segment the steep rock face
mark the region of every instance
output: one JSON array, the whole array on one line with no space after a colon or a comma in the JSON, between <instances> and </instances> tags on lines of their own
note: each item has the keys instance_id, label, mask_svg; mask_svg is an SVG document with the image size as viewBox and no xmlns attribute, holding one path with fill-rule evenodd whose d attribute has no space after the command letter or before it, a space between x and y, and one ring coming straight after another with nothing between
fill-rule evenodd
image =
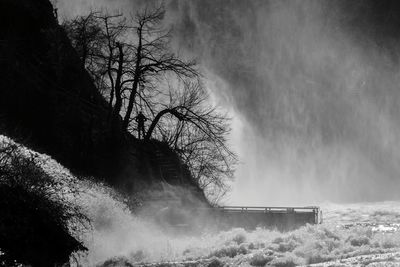
<instances>
[{"instance_id":1,"label":"steep rock face","mask_svg":"<svg viewBox=\"0 0 400 267\"><path fill-rule=\"evenodd\" d=\"M1 69L2 77L0 83L1 89L0 108L3 115L3 129L12 136L19 137L55 156L72 168L92 172L100 167L94 166L97 160L94 155L102 155L106 151L96 151L97 148L105 148L110 141L107 131L105 103L94 87L89 76L80 66L79 59L70 44L65 34L59 26L53 14L53 9L50 3L44 0L31 0L11 1L3 0L0 5L3 14L0 19L2 29L0 33L1 50Z\"/></svg>"},{"instance_id":2,"label":"steep rock face","mask_svg":"<svg viewBox=\"0 0 400 267\"><path fill-rule=\"evenodd\" d=\"M153 141L144 143L125 133L117 125L111 126L108 120L108 112L106 102L96 88L87 72L83 69L79 58L62 28L58 24L53 8L48 0L0 0L1 14L0 21L0 131L39 151L51 155L77 174L95 176L126 192L140 192L152 187L162 191L162 183L179 185L194 193L199 201L206 202L204 194L192 180L187 168L181 164L175 153L158 142Z\"/></svg>"}]
</instances>

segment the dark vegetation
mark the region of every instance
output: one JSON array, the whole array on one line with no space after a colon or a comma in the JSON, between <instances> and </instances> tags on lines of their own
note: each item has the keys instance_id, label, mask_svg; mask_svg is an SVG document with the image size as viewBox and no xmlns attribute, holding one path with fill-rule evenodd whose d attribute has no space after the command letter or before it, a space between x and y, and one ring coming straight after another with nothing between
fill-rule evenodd
<instances>
[{"instance_id":1,"label":"dark vegetation","mask_svg":"<svg viewBox=\"0 0 400 267\"><path fill-rule=\"evenodd\" d=\"M204 87L195 61L183 58L173 52L170 43L172 32L163 26L164 11L161 6L140 11L129 20L120 14L109 14L94 12L67 22L60 26L52 6L48 0L0 0L0 35L0 132L37 151L51 155L78 176L93 176L108 183L129 196L140 196L142 202L147 199L146 192L163 191L166 184L184 189L179 196L186 205L209 205L209 200L216 201L228 190L226 182L232 177L232 165L237 160L226 144L226 136L229 131L229 119L215 108L209 105L207 91ZM45 173L31 156L13 155L14 148L1 148L0 186L0 264L11 265L14 259L21 263L42 266L66 262L72 251L86 250L70 233L71 222L82 223L85 219L78 209L63 199L61 185ZM145 133L141 138L137 138L138 123L137 117L140 110L146 116Z\"/></svg>"},{"instance_id":2,"label":"dark vegetation","mask_svg":"<svg viewBox=\"0 0 400 267\"><path fill-rule=\"evenodd\" d=\"M162 7L140 11L130 21L119 14L113 15L94 12L67 22L61 27L55 17L53 8L47 0L32 1L28 0L19 1L3 0L0 4L4 14L0 19L2 29L0 33L1 69L0 128L2 132L41 152L50 154L77 174L95 176L128 193L143 191L143 185L152 187L163 181L197 187L206 191L212 200L216 200L227 191L226 181L232 177L235 156L226 145L226 136L229 131L229 119L215 108L209 105L207 92L203 86L194 60L182 59L172 51L170 40L172 32L161 23L165 12ZM165 144L180 158L173 174L169 174L159 161L148 160L156 157L170 161L164 145L155 150L161 144ZM140 110L147 117L145 138L138 141L136 117ZM144 164L150 167L144 171Z\"/></svg>"},{"instance_id":3,"label":"dark vegetation","mask_svg":"<svg viewBox=\"0 0 400 267\"><path fill-rule=\"evenodd\" d=\"M77 206L66 199L67 196L72 197L79 192L71 181L56 180L45 172L40 166L40 161L31 153L23 153L15 144L7 143L2 143L0 147L0 245L1 252L0 259L0 266L13 266L16 260L20 263L36 266L51 266L68 262L71 252L83 251L87 249L70 233L77 234L78 229L85 230L89 225L87 219Z\"/></svg>"},{"instance_id":4,"label":"dark vegetation","mask_svg":"<svg viewBox=\"0 0 400 267\"><path fill-rule=\"evenodd\" d=\"M115 132L114 138L111 139L106 121L103 117L107 116L106 103L98 93L89 76L81 66L80 61L66 36L55 20L51 4L47 0L31 1L27 0L19 1L8 1L2 0L0 6L3 13L0 19L1 25L0 38L1 48L1 76L0 83L1 93L0 102L1 126L2 132L11 136L41 152L45 152L53 156L65 165L78 172L86 173L104 177L110 177L117 171L112 168L119 159L117 152L122 148L122 133ZM108 158L110 164L100 164L105 162Z\"/></svg>"},{"instance_id":5,"label":"dark vegetation","mask_svg":"<svg viewBox=\"0 0 400 267\"><path fill-rule=\"evenodd\" d=\"M163 6L152 6L139 11L134 15L114 14L98 11L64 22L63 26L87 71L108 103L109 118L116 123L122 119L122 130L133 134L147 141L157 139L165 143L178 154L184 166L191 172L193 180L213 199L220 197L227 191L226 182L232 175L235 156L226 144L226 136L230 130L228 117L210 105L207 92L201 81L201 75L197 69L195 61L176 54L171 44L172 30L163 24L163 20L165 12ZM142 113L149 119L145 133L139 134L140 119ZM142 120L142 131L144 131L144 124Z\"/></svg>"}]
</instances>

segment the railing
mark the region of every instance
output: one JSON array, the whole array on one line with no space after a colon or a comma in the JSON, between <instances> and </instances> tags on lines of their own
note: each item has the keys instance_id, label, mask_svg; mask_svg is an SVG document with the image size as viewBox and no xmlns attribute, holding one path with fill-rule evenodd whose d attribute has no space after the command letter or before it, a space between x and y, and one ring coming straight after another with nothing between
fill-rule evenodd
<instances>
[{"instance_id":1,"label":"railing","mask_svg":"<svg viewBox=\"0 0 400 267\"><path fill-rule=\"evenodd\" d=\"M247 212L315 212L319 211L319 207L314 206L308 207L269 207L249 206L223 206L218 208L223 211L242 212L242 211Z\"/></svg>"},{"instance_id":2,"label":"railing","mask_svg":"<svg viewBox=\"0 0 400 267\"><path fill-rule=\"evenodd\" d=\"M256 213L275 214L300 214L298 213L305 214L310 213L314 215L314 223L318 224L322 222L322 212L319 207L315 206L301 207L270 207L248 206L223 206L217 208L219 211L229 213Z\"/></svg>"}]
</instances>

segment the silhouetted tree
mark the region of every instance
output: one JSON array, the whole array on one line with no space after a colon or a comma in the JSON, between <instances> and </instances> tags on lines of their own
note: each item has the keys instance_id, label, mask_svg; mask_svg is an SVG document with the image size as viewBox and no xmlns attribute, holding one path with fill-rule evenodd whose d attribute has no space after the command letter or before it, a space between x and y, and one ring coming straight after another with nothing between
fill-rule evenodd
<instances>
[{"instance_id":1,"label":"silhouetted tree","mask_svg":"<svg viewBox=\"0 0 400 267\"><path fill-rule=\"evenodd\" d=\"M228 189L226 181L232 177L236 157L227 145L226 136L229 132L229 119L215 108L209 105L209 99L199 80L200 76L194 60L187 60L173 52L170 44L172 32L170 28L165 28L162 23L165 13L163 6L155 8L146 8L139 12L128 21L120 15L97 14L94 18L102 29L102 44L100 60L102 67L97 69L109 93L109 105L115 120L123 116L122 129L130 131L136 131L130 124L141 110L151 123L143 139L157 138L167 140L170 146L179 152L185 163L190 169L197 183L212 195L221 197ZM82 27L86 27L85 20L76 20Z\"/></svg>"},{"instance_id":2,"label":"silhouetted tree","mask_svg":"<svg viewBox=\"0 0 400 267\"><path fill-rule=\"evenodd\" d=\"M99 13L91 11L87 16L80 16L70 21L64 21L63 26L69 37L81 60L83 66L91 75L96 82L101 81L102 75L101 76L102 63L101 59L104 52L102 51L106 41L103 29L99 23L97 16Z\"/></svg>"},{"instance_id":3,"label":"silhouetted tree","mask_svg":"<svg viewBox=\"0 0 400 267\"><path fill-rule=\"evenodd\" d=\"M132 86L129 93L128 103L123 122L123 128L127 129L131 119L133 107L137 96L139 86L146 88L155 88L154 82L158 82L157 78L162 73L170 72L181 78L195 77L199 75L195 67L195 61L185 61L171 51L170 46L171 31L168 29L164 29L161 23L165 13L165 9L161 6L155 9L150 9L146 8L143 12L138 12L133 21L134 24L133 29L135 30L137 42L133 46L135 53L135 62L131 69L132 81Z\"/></svg>"},{"instance_id":4,"label":"silhouetted tree","mask_svg":"<svg viewBox=\"0 0 400 267\"><path fill-rule=\"evenodd\" d=\"M120 14L111 15L109 14L102 14L97 17L101 21L101 25L103 29L104 38L106 41L103 50L102 60L103 66L101 70L101 76L105 78L105 84L109 92L109 108L114 119L118 119L123 103L123 89L126 83L131 82L128 74L128 70L133 61L131 52L128 45L124 42L126 32L128 28L125 18Z\"/></svg>"},{"instance_id":5,"label":"silhouetted tree","mask_svg":"<svg viewBox=\"0 0 400 267\"><path fill-rule=\"evenodd\" d=\"M132 53L128 51L129 46L124 42L126 31L128 27L126 20L121 14L111 14L100 12L95 12L91 11L87 16L82 16L63 23L64 28L67 32L72 44L80 56L83 64L95 80L98 88L105 95L109 94L108 98L110 114L114 114L114 117L119 116L123 103L123 97L122 87L130 81L125 81L127 78L127 69L132 61L131 57Z\"/></svg>"},{"instance_id":6,"label":"silhouetted tree","mask_svg":"<svg viewBox=\"0 0 400 267\"><path fill-rule=\"evenodd\" d=\"M165 9L161 6L153 9L147 8L137 14L128 21L120 14L112 15L93 12L86 16L77 18L64 24L74 46L80 54L86 68L91 67L86 64L89 54L91 60L95 58L96 66L88 71L101 80L109 93L109 104L114 117L123 116L123 129L127 130L130 123L134 117L132 113L135 105L138 105L139 88L148 91L157 90L162 74L172 73L181 78L193 78L200 75L195 68L196 64L194 60L185 60L173 53L170 46L171 30L163 28L162 21L165 13Z\"/></svg>"},{"instance_id":7,"label":"silhouetted tree","mask_svg":"<svg viewBox=\"0 0 400 267\"><path fill-rule=\"evenodd\" d=\"M189 168L193 177L201 188L205 190L209 198L216 201L224 195L229 188L228 181L232 178L234 169L233 168L236 162L236 156L228 147L226 138L230 130L228 117L209 104L209 99L208 95L199 81L195 82L184 82L181 90L171 90L168 104L160 103L155 107L159 109L155 115L147 132L145 139L150 139L157 128L159 137L163 139L174 149L179 153L183 161Z\"/></svg>"}]
</instances>

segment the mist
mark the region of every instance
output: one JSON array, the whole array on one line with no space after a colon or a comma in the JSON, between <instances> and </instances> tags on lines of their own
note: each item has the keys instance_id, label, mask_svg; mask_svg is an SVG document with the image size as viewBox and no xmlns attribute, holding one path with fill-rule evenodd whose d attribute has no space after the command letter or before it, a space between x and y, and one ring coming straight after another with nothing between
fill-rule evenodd
<instances>
[{"instance_id":1,"label":"mist","mask_svg":"<svg viewBox=\"0 0 400 267\"><path fill-rule=\"evenodd\" d=\"M197 58L210 91L217 103L225 108L233 118L231 142L240 160L230 194L224 203L243 205L294 205L317 204L325 201L352 202L391 200L398 198L400 149L399 68L399 52L400 22L395 15L399 8L393 1L289 1L192 0L188 1L165 1L167 12L165 21L174 27L174 47L182 53ZM73 16L91 9L106 8L133 12L143 5L145 1L107 1L59 0L57 4L65 17Z\"/></svg>"},{"instance_id":2,"label":"mist","mask_svg":"<svg viewBox=\"0 0 400 267\"><path fill-rule=\"evenodd\" d=\"M213 90L228 107L232 107L235 115L233 140L241 161L236 174L236 179L230 199L232 203L246 205L310 204L325 201L372 201L396 198L398 185L399 136L398 45L398 34L395 30L398 21L392 14L394 6L388 2L379 4L367 1L243 1L192 1L189 3L176 2L179 13L180 44L199 57L205 68L223 81L224 85Z\"/></svg>"}]
</instances>

